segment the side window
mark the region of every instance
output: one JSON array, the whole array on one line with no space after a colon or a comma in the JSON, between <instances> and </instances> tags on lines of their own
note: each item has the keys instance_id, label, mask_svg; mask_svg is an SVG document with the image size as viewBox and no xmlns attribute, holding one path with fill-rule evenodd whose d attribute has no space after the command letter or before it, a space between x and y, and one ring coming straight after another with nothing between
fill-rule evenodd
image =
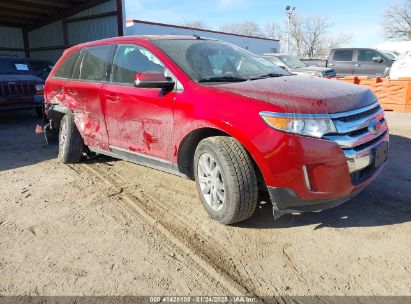
<instances>
[{"instance_id":1,"label":"side window","mask_svg":"<svg viewBox=\"0 0 411 304\"><path fill-rule=\"evenodd\" d=\"M334 53L333 60L338 61L352 61L353 59L353 50L335 50Z\"/></svg>"},{"instance_id":2,"label":"side window","mask_svg":"<svg viewBox=\"0 0 411 304\"><path fill-rule=\"evenodd\" d=\"M110 46L105 45L103 46L99 46L91 47L84 49L83 59L81 64L79 80L103 81L105 80L109 54Z\"/></svg>"},{"instance_id":3,"label":"side window","mask_svg":"<svg viewBox=\"0 0 411 304\"><path fill-rule=\"evenodd\" d=\"M358 61L367 62L373 62L373 58L376 57L381 57L380 55L372 50L359 50L358 53Z\"/></svg>"},{"instance_id":4,"label":"side window","mask_svg":"<svg viewBox=\"0 0 411 304\"><path fill-rule=\"evenodd\" d=\"M150 52L143 48L133 45L118 45L114 58L112 69L112 76L111 78L112 82L118 83L133 84L134 82L135 75L140 72L159 72L164 73L165 69L164 65Z\"/></svg>"},{"instance_id":5,"label":"side window","mask_svg":"<svg viewBox=\"0 0 411 304\"><path fill-rule=\"evenodd\" d=\"M66 57L66 58L60 65L54 75L54 77L65 78L71 78L73 70L73 68L78 58L80 52L79 51L75 51Z\"/></svg>"}]
</instances>

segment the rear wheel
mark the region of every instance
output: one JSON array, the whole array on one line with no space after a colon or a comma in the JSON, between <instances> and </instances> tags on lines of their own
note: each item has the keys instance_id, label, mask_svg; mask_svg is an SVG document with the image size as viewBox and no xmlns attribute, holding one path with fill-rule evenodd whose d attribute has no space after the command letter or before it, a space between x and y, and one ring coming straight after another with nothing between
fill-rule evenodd
<instances>
[{"instance_id":1,"label":"rear wheel","mask_svg":"<svg viewBox=\"0 0 411 304\"><path fill-rule=\"evenodd\" d=\"M231 224L245 220L251 216L256 208L258 191L256 174L252 160L245 149L238 141L231 137L223 136L218 136L203 139L197 147L194 160L194 170L197 188L203 205L210 216L214 219L223 224Z\"/></svg>"},{"instance_id":2,"label":"rear wheel","mask_svg":"<svg viewBox=\"0 0 411 304\"><path fill-rule=\"evenodd\" d=\"M84 143L82 138L74 122L73 115L65 115L62 119L60 124L59 137L59 152L58 157L61 162L66 163L76 163L81 160L84 147Z\"/></svg>"}]
</instances>

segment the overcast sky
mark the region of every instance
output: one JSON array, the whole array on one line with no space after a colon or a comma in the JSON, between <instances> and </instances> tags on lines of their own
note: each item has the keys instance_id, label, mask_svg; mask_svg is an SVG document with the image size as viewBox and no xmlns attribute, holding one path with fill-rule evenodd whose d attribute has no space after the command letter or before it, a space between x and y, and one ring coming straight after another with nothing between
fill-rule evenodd
<instances>
[{"instance_id":1,"label":"overcast sky","mask_svg":"<svg viewBox=\"0 0 411 304\"><path fill-rule=\"evenodd\" d=\"M184 18L188 22L195 20L202 20L211 29L217 30L222 24L246 21L253 21L262 26L269 21L280 23L285 22L285 5L295 6L297 11L305 15L327 15L333 24L331 31L348 33L353 35L352 43L345 46L366 47L372 47L384 41L381 30L382 17L384 9L396 1L390 0L346 0L342 1L334 0L302 0L286 1L280 0L201 0L197 1L181 0L176 1L164 0L126 0L127 18L180 25L184 23Z\"/></svg>"}]
</instances>

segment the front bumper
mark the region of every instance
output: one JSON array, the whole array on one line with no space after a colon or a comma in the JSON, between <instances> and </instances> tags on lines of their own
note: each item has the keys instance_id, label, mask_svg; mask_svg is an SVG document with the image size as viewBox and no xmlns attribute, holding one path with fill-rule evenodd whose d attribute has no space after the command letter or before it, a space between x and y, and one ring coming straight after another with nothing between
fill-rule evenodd
<instances>
[{"instance_id":1,"label":"front bumper","mask_svg":"<svg viewBox=\"0 0 411 304\"><path fill-rule=\"evenodd\" d=\"M44 99L43 95L32 95L34 96L14 98L0 99L0 111L19 110L38 108L42 108Z\"/></svg>"},{"instance_id":2,"label":"front bumper","mask_svg":"<svg viewBox=\"0 0 411 304\"><path fill-rule=\"evenodd\" d=\"M304 199L298 196L292 189L286 188L282 188L268 187L268 191L273 205L273 209L274 217L277 218L284 214L307 212L318 212L338 206L352 199L366 187L379 173L383 169L384 165L378 167L370 177L360 185L353 187L351 192L346 195L340 197L323 199L319 198L315 199Z\"/></svg>"},{"instance_id":3,"label":"front bumper","mask_svg":"<svg viewBox=\"0 0 411 304\"><path fill-rule=\"evenodd\" d=\"M387 158L389 137L388 127L384 118L384 112L377 103L360 109L343 113L332 114L332 118L337 129L337 133L317 139L288 134L280 134L280 139L271 146L272 150L266 154L268 173L262 170L274 209L274 213L288 213L308 211L320 211L343 203L350 199L367 186L381 171ZM379 122L378 132L371 132L370 126L374 126L376 122Z\"/></svg>"}]
</instances>

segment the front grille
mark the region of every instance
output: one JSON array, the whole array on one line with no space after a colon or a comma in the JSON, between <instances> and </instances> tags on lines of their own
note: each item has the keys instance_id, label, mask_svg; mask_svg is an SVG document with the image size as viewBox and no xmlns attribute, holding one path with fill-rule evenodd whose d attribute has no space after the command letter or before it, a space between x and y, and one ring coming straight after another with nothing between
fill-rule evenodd
<instances>
[{"instance_id":1,"label":"front grille","mask_svg":"<svg viewBox=\"0 0 411 304\"><path fill-rule=\"evenodd\" d=\"M363 112L348 116L341 117L337 118L338 121L345 122L350 122L361 119L376 113L380 110L381 110L381 107L379 106L376 107Z\"/></svg>"},{"instance_id":2,"label":"front grille","mask_svg":"<svg viewBox=\"0 0 411 304\"><path fill-rule=\"evenodd\" d=\"M0 85L0 97L11 97L30 96L35 94L35 88L34 84L10 84L6 85Z\"/></svg>"},{"instance_id":3,"label":"front grille","mask_svg":"<svg viewBox=\"0 0 411 304\"><path fill-rule=\"evenodd\" d=\"M360 151L373 146L384 138L387 133L387 131L377 137L363 144L358 145L352 148L352 149L356 151Z\"/></svg>"},{"instance_id":4,"label":"front grille","mask_svg":"<svg viewBox=\"0 0 411 304\"><path fill-rule=\"evenodd\" d=\"M337 129L337 133L327 135L323 138L331 140L339 144L347 159L347 163L350 171L351 179L353 185L357 185L373 175L375 171L374 164L374 155L373 148L381 142L387 140L388 134L388 128L381 107L377 104L366 107L362 110L361 109L342 113L330 114ZM372 133L369 129L370 123L374 120L379 120L381 123L381 131L377 134Z\"/></svg>"}]
</instances>

